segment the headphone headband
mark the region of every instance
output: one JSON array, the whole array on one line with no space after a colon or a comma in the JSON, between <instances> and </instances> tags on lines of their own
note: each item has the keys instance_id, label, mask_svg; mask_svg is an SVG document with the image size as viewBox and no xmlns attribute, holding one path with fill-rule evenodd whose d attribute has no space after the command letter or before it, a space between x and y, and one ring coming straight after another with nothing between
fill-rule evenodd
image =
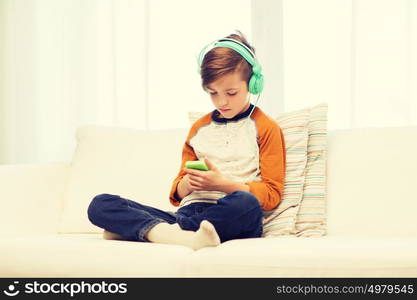
<instances>
[{"instance_id":1,"label":"headphone headband","mask_svg":"<svg viewBox=\"0 0 417 300\"><path fill-rule=\"evenodd\" d=\"M263 89L263 82L264 84L263 76L261 73L262 69L260 64L258 62L256 56L250 48L241 42L234 39L228 38L220 38L222 39L217 39L206 45L200 52L197 58L198 68L198 73L201 74L201 65L205 55L212 49L218 47L226 47L232 49L240 54L252 67L252 71L253 73L249 81L249 92L253 94L260 94Z\"/></svg>"},{"instance_id":2,"label":"headphone headband","mask_svg":"<svg viewBox=\"0 0 417 300\"><path fill-rule=\"evenodd\" d=\"M218 47L225 47L230 48L239 53L255 69L253 72L257 73L261 73L261 67L257 60L256 56L250 48L241 42L234 39L228 38L220 38L222 39L217 39L206 45L201 51L197 58L198 65L200 69L205 55L212 49Z\"/></svg>"}]
</instances>

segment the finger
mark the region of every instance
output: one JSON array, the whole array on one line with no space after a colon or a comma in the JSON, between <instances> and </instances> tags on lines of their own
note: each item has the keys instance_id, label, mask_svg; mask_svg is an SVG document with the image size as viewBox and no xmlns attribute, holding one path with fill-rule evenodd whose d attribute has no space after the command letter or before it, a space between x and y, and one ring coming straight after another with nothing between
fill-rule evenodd
<instances>
[{"instance_id":1,"label":"finger","mask_svg":"<svg viewBox=\"0 0 417 300\"><path fill-rule=\"evenodd\" d=\"M212 163L207 159L209 158L204 158L204 160L206 164L210 171L212 169L213 167Z\"/></svg>"},{"instance_id":2,"label":"finger","mask_svg":"<svg viewBox=\"0 0 417 300\"><path fill-rule=\"evenodd\" d=\"M192 184L194 186L199 186L202 184L197 180L190 180L190 184Z\"/></svg>"},{"instance_id":3,"label":"finger","mask_svg":"<svg viewBox=\"0 0 417 300\"><path fill-rule=\"evenodd\" d=\"M189 174L189 178L193 179L194 180L200 181L203 177L205 175L199 174L195 175L193 174Z\"/></svg>"},{"instance_id":4,"label":"finger","mask_svg":"<svg viewBox=\"0 0 417 300\"><path fill-rule=\"evenodd\" d=\"M198 175L203 171L193 170L195 169L184 168L184 171L188 174L197 176Z\"/></svg>"},{"instance_id":5,"label":"finger","mask_svg":"<svg viewBox=\"0 0 417 300\"><path fill-rule=\"evenodd\" d=\"M207 158L204 158L205 162L209 169L210 170L217 170L216 166Z\"/></svg>"},{"instance_id":6,"label":"finger","mask_svg":"<svg viewBox=\"0 0 417 300\"><path fill-rule=\"evenodd\" d=\"M201 186L197 185L190 184L191 189L195 191L197 190L201 190L202 189Z\"/></svg>"}]
</instances>

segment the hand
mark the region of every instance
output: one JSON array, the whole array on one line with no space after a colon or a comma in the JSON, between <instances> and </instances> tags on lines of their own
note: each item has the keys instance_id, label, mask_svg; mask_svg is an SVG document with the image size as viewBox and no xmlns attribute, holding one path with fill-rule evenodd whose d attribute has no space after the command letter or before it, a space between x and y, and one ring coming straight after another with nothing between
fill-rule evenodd
<instances>
[{"instance_id":1,"label":"hand","mask_svg":"<svg viewBox=\"0 0 417 300\"><path fill-rule=\"evenodd\" d=\"M226 182L226 178L218 169L212 162L205 158L204 161L210 170L206 171L202 171L193 169L184 168L184 171L188 174L184 176L187 188L191 191L199 191L203 190L210 191L221 191L223 186Z\"/></svg>"}]
</instances>

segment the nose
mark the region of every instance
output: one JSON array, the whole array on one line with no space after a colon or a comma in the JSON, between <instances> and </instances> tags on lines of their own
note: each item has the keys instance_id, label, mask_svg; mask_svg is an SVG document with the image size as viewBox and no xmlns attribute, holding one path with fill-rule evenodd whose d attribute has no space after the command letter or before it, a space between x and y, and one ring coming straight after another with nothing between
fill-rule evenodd
<instances>
[{"instance_id":1,"label":"nose","mask_svg":"<svg viewBox=\"0 0 417 300\"><path fill-rule=\"evenodd\" d=\"M227 98L223 96L219 96L221 97L218 97L218 102L217 100L218 107L223 108L227 107L228 103Z\"/></svg>"}]
</instances>

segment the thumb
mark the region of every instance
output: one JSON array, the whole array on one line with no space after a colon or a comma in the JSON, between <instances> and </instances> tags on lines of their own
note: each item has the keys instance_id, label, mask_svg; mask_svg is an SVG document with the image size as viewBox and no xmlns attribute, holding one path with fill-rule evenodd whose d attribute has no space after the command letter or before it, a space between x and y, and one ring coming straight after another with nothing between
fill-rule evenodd
<instances>
[{"instance_id":1,"label":"thumb","mask_svg":"<svg viewBox=\"0 0 417 300\"><path fill-rule=\"evenodd\" d=\"M217 170L217 168L209 159L205 157L204 160L210 171L211 170Z\"/></svg>"}]
</instances>

